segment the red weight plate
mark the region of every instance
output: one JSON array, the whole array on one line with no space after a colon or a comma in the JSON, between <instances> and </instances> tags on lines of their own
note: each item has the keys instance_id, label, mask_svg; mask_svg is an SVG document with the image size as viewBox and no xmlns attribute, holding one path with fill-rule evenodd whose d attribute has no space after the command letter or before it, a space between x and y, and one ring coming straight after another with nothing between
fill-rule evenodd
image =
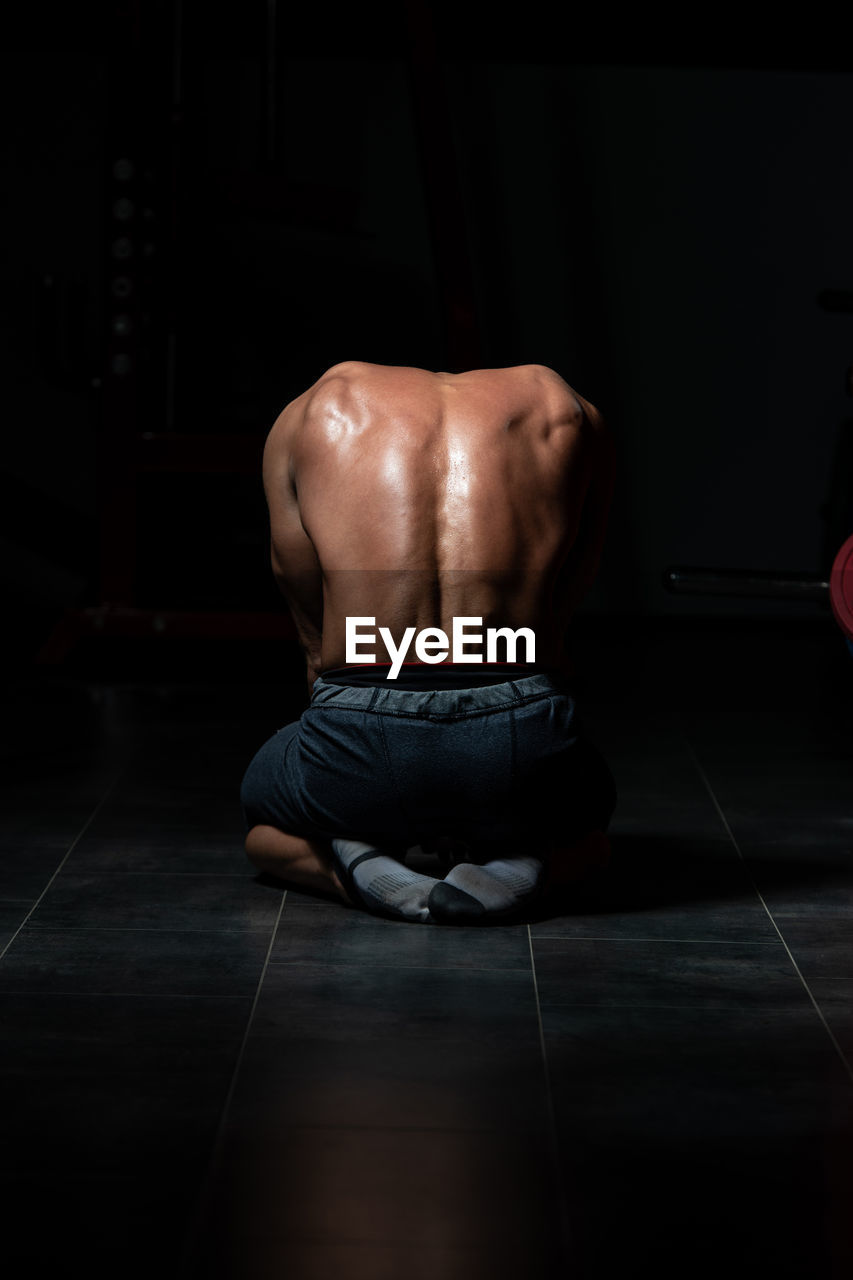
<instances>
[{"instance_id":1,"label":"red weight plate","mask_svg":"<svg viewBox=\"0 0 853 1280\"><path fill-rule=\"evenodd\" d=\"M832 610L837 622L848 638L853 639L853 535L845 541L835 558L831 572L830 585L830 599Z\"/></svg>"}]
</instances>

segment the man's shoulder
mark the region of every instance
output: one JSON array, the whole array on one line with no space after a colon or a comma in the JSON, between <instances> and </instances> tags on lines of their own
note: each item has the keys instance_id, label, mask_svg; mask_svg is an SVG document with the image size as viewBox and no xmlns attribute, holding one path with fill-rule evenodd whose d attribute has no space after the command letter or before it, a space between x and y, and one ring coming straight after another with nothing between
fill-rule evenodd
<instances>
[{"instance_id":1,"label":"man's shoulder","mask_svg":"<svg viewBox=\"0 0 853 1280\"><path fill-rule=\"evenodd\" d=\"M384 397L399 392L407 374L411 375L420 371L410 370L358 361L344 361L336 364L327 369L300 398L302 415L305 420L321 417L330 409L345 412L352 408L355 399L381 403Z\"/></svg>"},{"instance_id":2,"label":"man's shoulder","mask_svg":"<svg viewBox=\"0 0 853 1280\"><path fill-rule=\"evenodd\" d=\"M379 367L360 361L351 360L337 363L329 367L316 381L310 389L312 391L323 388L338 382L350 382L363 377L371 370Z\"/></svg>"},{"instance_id":3,"label":"man's shoulder","mask_svg":"<svg viewBox=\"0 0 853 1280\"><path fill-rule=\"evenodd\" d=\"M264 470L280 470L286 467L292 478L297 464L313 454L318 445L325 450L343 435L351 432L363 416L358 404L365 399L365 382L373 380L372 371L381 368L354 361L347 361L331 366L304 392L285 406L268 432L264 450Z\"/></svg>"},{"instance_id":4,"label":"man's shoulder","mask_svg":"<svg viewBox=\"0 0 853 1280\"><path fill-rule=\"evenodd\" d=\"M267 451L279 449L292 442L312 410L322 406L342 393L344 385L350 383L359 376L360 365L356 362L343 362L329 368L305 391L287 403L278 415L267 435Z\"/></svg>"},{"instance_id":5,"label":"man's shoulder","mask_svg":"<svg viewBox=\"0 0 853 1280\"><path fill-rule=\"evenodd\" d=\"M540 424L543 420L551 426L563 424L582 430L590 414L596 415L594 407L584 400L564 378L551 367L540 364L527 364L500 371L509 378L511 401L518 406L519 416L527 417L532 424Z\"/></svg>"},{"instance_id":6,"label":"man's shoulder","mask_svg":"<svg viewBox=\"0 0 853 1280\"><path fill-rule=\"evenodd\" d=\"M534 363L515 366L493 371L500 380L507 380L517 388L520 393L536 398L546 397L550 399L575 397L576 393L567 381L555 370L547 365Z\"/></svg>"},{"instance_id":7,"label":"man's shoulder","mask_svg":"<svg viewBox=\"0 0 853 1280\"><path fill-rule=\"evenodd\" d=\"M551 403L560 409L585 429L600 433L607 428L601 411L591 402L586 399L558 373L550 367L543 365L524 366L528 373L538 384Z\"/></svg>"},{"instance_id":8,"label":"man's shoulder","mask_svg":"<svg viewBox=\"0 0 853 1280\"><path fill-rule=\"evenodd\" d=\"M310 398L318 394L339 391L343 387L358 383L379 383L396 378L406 373L422 373L426 371L404 369L400 367L383 365L355 360L350 360L331 365L315 382L306 393Z\"/></svg>"}]
</instances>

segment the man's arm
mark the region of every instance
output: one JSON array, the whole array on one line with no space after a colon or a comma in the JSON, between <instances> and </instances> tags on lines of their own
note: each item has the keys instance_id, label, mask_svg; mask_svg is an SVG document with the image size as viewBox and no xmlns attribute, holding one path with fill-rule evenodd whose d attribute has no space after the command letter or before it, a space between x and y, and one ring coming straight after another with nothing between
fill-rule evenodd
<instances>
[{"instance_id":1,"label":"man's arm","mask_svg":"<svg viewBox=\"0 0 853 1280\"><path fill-rule=\"evenodd\" d=\"M263 460L263 481L269 512L271 540L271 561L274 577L290 609L306 659L309 689L320 672L322 642L323 604L322 570L315 549L302 524L294 475L292 450L293 436L301 413L295 402L285 409L276 421L266 441Z\"/></svg>"}]
</instances>

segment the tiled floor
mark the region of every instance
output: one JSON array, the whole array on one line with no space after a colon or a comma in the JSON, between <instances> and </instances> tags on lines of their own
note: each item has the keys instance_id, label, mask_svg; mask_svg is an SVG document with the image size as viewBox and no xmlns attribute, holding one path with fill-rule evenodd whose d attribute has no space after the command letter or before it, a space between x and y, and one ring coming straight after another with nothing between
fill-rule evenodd
<instances>
[{"instance_id":1,"label":"tiled floor","mask_svg":"<svg viewBox=\"0 0 853 1280\"><path fill-rule=\"evenodd\" d=\"M3 1030L3 1262L10 1273L179 1277L183 1280L436 1280L744 1276L837 1280L853 1271L853 663L830 622L650 626L641 642L590 623L580 636L586 722L617 776L612 870L526 922L479 930L393 924L255 876L244 859L237 792L243 767L262 740L298 712L300 694L279 681L123 679L77 670L26 673L9 689L0 868L0 1018Z\"/></svg>"}]
</instances>

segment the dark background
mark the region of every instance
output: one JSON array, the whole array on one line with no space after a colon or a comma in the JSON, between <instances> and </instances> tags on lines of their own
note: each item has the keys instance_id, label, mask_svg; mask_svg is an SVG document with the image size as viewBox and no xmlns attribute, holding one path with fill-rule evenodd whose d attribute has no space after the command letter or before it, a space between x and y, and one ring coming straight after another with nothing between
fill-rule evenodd
<instances>
[{"instance_id":1,"label":"dark background","mask_svg":"<svg viewBox=\"0 0 853 1280\"><path fill-rule=\"evenodd\" d=\"M672 563L823 572L853 525L853 414L846 392L853 314L837 307L853 290L853 45L821 7L635 9L441 4L286 5L283 0L112 0L108 3L10 2L0 22L3 446L0 468L0 570L7 663L0 838L0 1017L10 1040L2 1065L7 1274L61 1276L73 1260L97 1277L442 1276L714 1277L840 1280L851 1267L851 724L853 664L828 612L811 603L669 596L661 572ZM618 447L618 486L602 572L577 624L579 706L618 784L611 869L525 926L466 931L396 927L261 875L245 862L238 784L256 750L304 706L306 689L294 643L265 633L259 618L285 619L269 566L260 459L264 435L284 403L336 361L355 358L436 368L547 362L606 411ZM30 665L61 633L67 641L61 668ZM200 617L199 635L181 634L179 611Z\"/></svg>"},{"instance_id":2,"label":"dark background","mask_svg":"<svg viewBox=\"0 0 853 1280\"><path fill-rule=\"evenodd\" d=\"M117 602L102 577L103 547L133 564L120 602L153 609L281 611L268 566L259 442L283 405L339 359L435 368L546 362L606 412L617 441L620 474L604 566L583 612L629 631L663 616L816 618L818 606L748 600L673 598L661 586L662 569L673 563L824 572L853 524L853 467L846 377L853 346L853 316L818 299L851 288L853 65L847 43L818 9L773 29L746 8L686 13L680 26L647 9L628 18L527 4L502 17L490 7L411 3L296 7L264 0L22 7L6 25L0 82L4 96L2 318L4 408L0 566L9 619L5 637L20 658L33 658L66 609ZM230 437L218 470L147 470L116 481L115 442L139 432L200 435L195 457L210 457L210 433ZM114 280L123 273L133 281L132 299L116 297ZM130 200L130 217L117 217L118 200Z\"/></svg>"}]
</instances>

